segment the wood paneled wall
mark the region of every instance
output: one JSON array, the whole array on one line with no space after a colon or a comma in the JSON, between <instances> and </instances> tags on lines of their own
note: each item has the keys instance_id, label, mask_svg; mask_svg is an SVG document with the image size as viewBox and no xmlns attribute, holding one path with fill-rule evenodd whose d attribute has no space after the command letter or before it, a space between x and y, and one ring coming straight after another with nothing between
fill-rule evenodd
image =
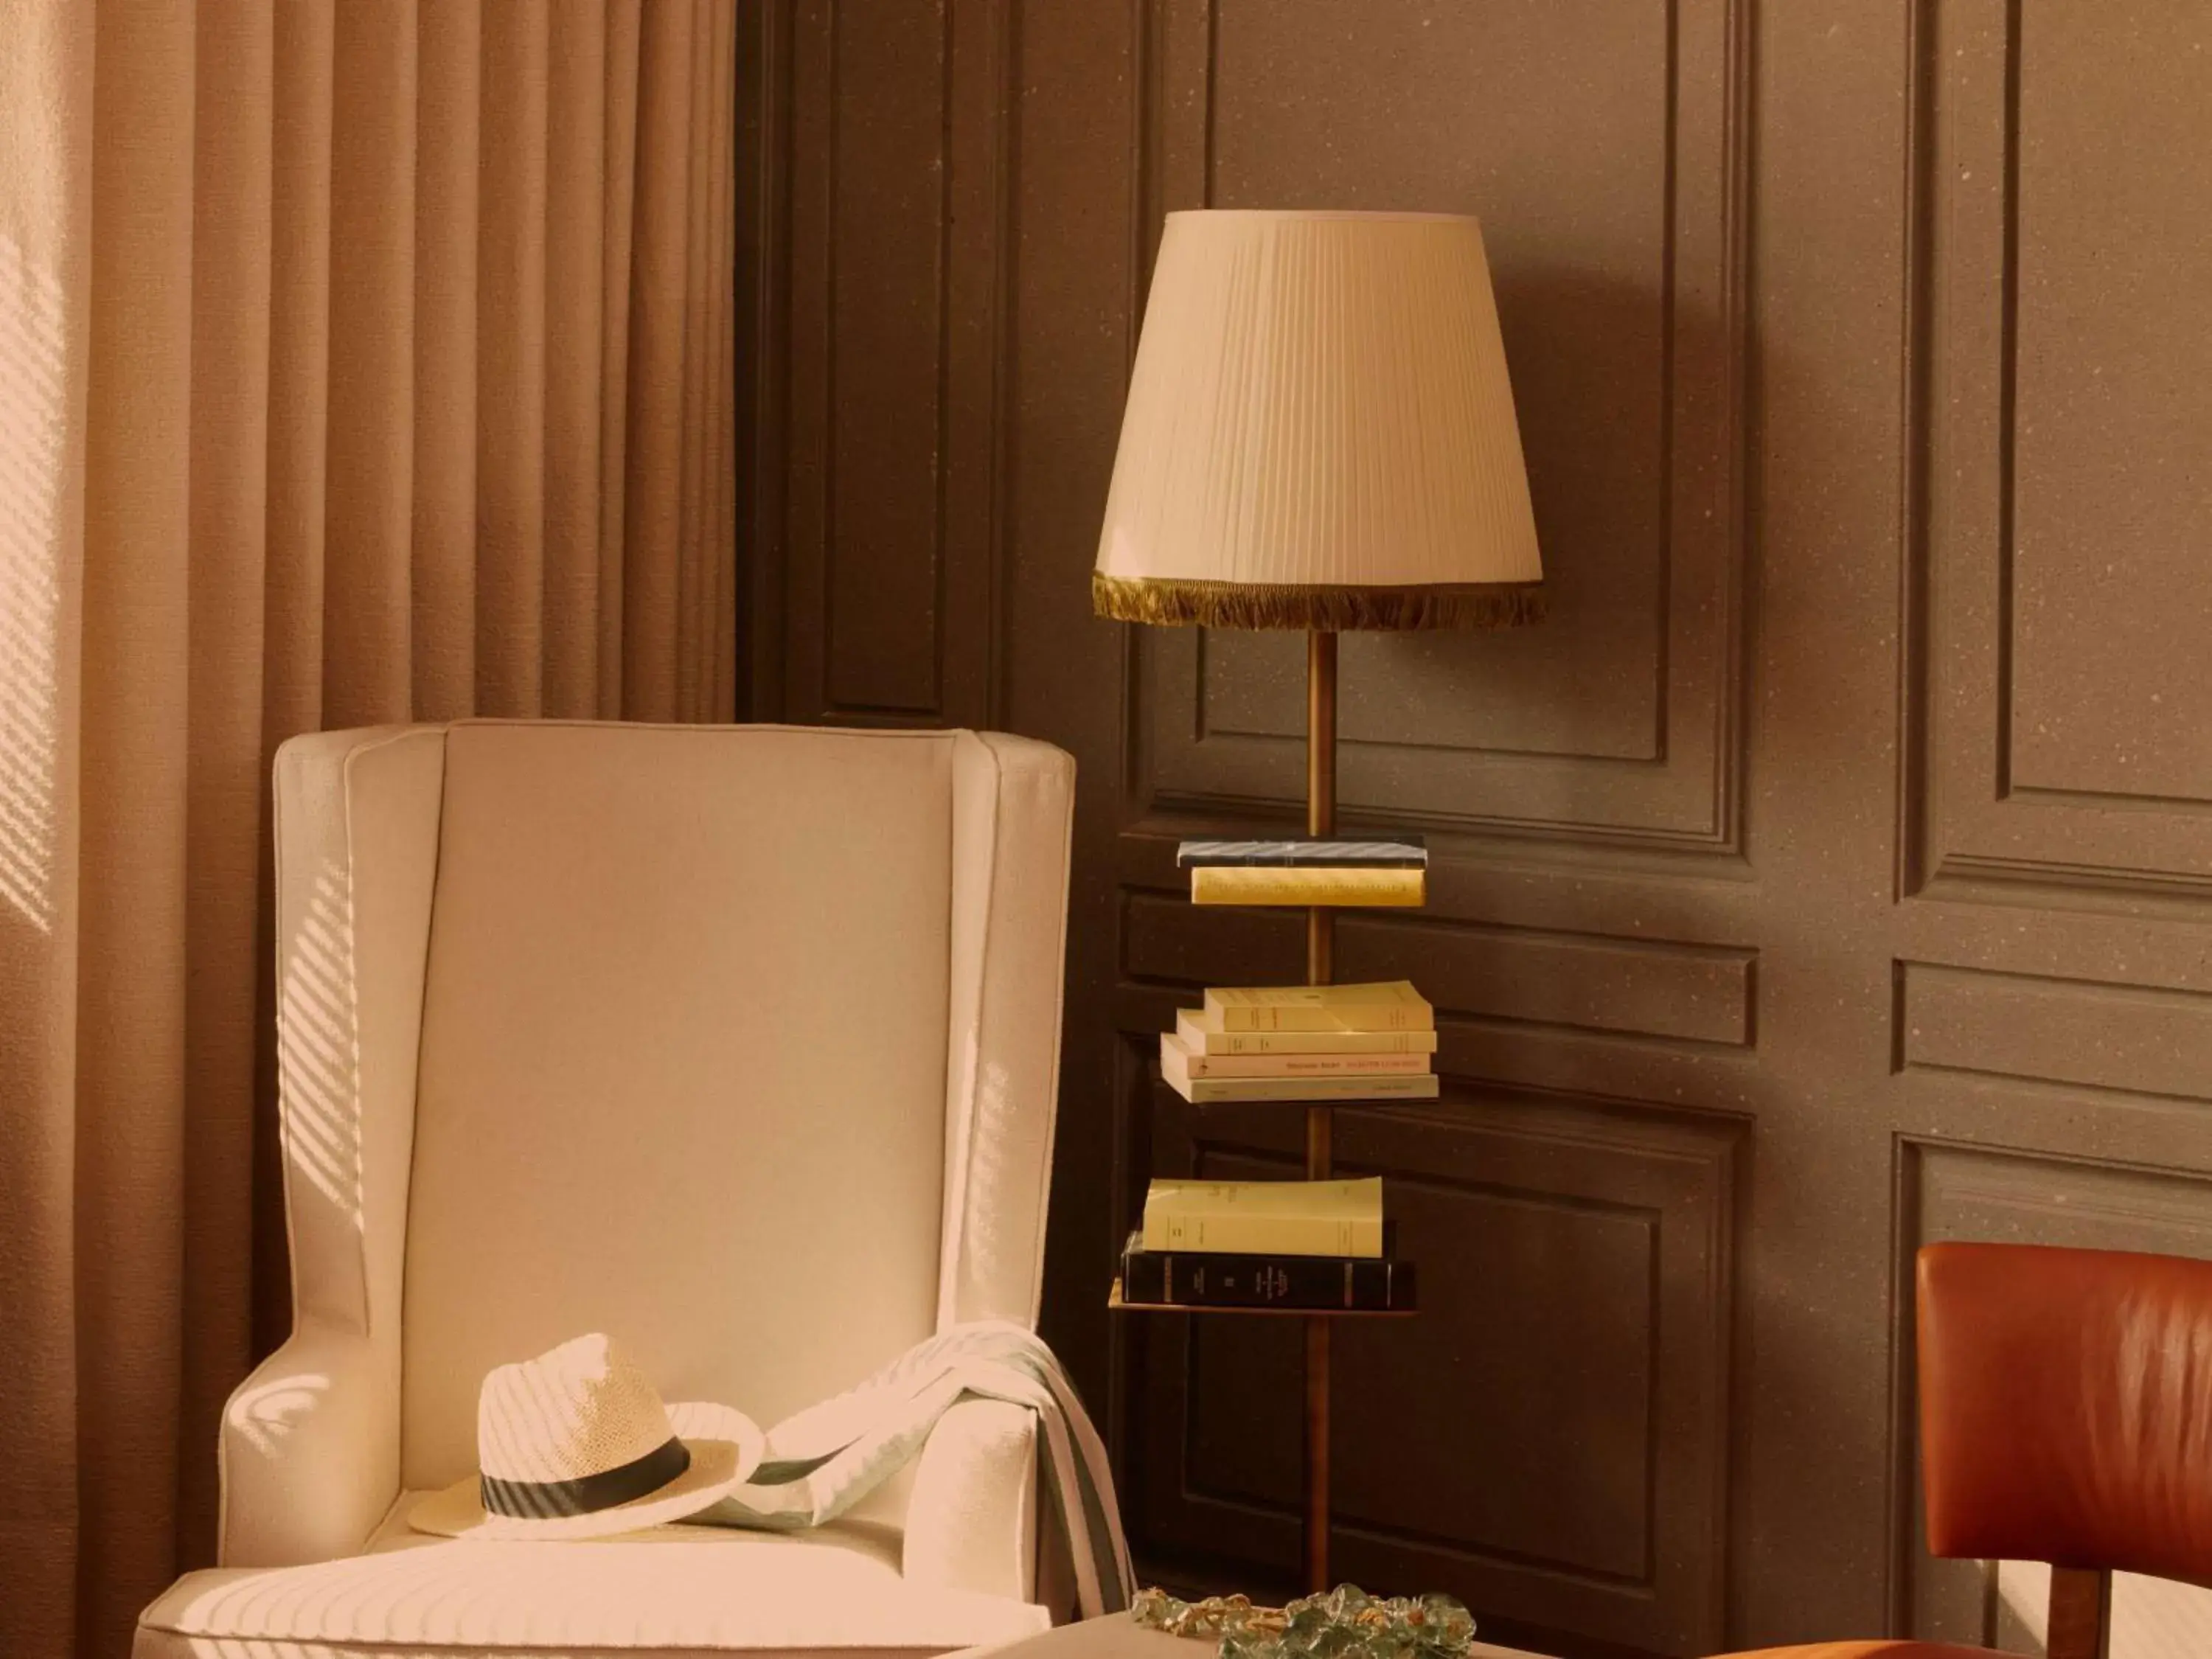
<instances>
[{"instance_id":1,"label":"wood paneled wall","mask_svg":"<svg viewBox=\"0 0 2212 1659\"><path fill-rule=\"evenodd\" d=\"M1384 1176L1425 1284L1420 1319L1340 1341L1341 1571L1375 1588L1451 1589L1501 1638L1565 1653L1674 1654L1885 1630L1975 1639L1992 1615L1980 1566L1927 1561L1916 1531L1909 1270L1921 1241L1984 1236L2212 1253L2212 351L2201 300L2212 288L2212 14L2177 0L764 0L749 9L741 195L754 718L1005 726L1062 743L1082 766L1047 1328L1111 1429L1143 1565L1176 1583L1280 1589L1295 1563L1296 1352L1279 1334L1108 1319L1103 1286L1148 1173L1287 1170L1296 1126L1264 1109L1188 1109L1154 1080L1153 1036L1202 984L1294 976L1301 936L1289 915L1192 911L1177 896L1172 845L1194 830L1291 823L1300 791L1301 645L1291 637L1131 629L1091 618L1085 585L1161 215L1184 205L1405 207L1479 212L1491 246L1553 600L1548 624L1509 636L1350 637L1343 648L1345 817L1429 836L1437 858L1427 912L1346 920L1341 970L1416 980L1443 1013L1442 1103L1346 1114L1340 1157Z\"/></svg>"}]
</instances>

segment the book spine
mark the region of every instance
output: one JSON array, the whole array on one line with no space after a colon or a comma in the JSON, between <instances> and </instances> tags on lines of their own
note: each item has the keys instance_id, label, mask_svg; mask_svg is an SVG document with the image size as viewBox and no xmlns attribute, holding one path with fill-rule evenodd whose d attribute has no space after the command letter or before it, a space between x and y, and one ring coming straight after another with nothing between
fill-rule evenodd
<instances>
[{"instance_id":1,"label":"book spine","mask_svg":"<svg viewBox=\"0 0 2212 1659\"><path fill-rule=\"evenodd\" d=\"M1310 1033L1430 1030L1435 1029L1432 1008L1380 1004L1324 1006L1260 1004L1219 1006L1220 1024L1224 1032L1295 1032Z\"/></svg>"},{"instance_id":2,"label":"book spine","mask_svg":"<svg viewBox=\"0 0 2212 1659\"><path fill-rule=\"evenodd\" d=\"M1437 1051L1438 1040L1434 1031L1343 1031L1300 1032L1226 1031L1207 1030L1194 1010L1180 1011L1176 1032L1192 1054L1215 1056L1397 1054L1429 1054Z\"/></svg>"},{"instance_id":3,"label":"book spine","mask_svg":"<svg viewBox=\"0 0 2212 1659\"><path fill-rule=\"evenodd\" d=\"M1410 980L1364 982L1275 984L1257 986L1208 988L1206 995L1208 1006L1365 1007L1425 1006Z\"/></svg>"},{"instance_id":4,"label":"book spine","mask_svg":"<svg viewBox=\"0 0 2212 1659\"><path fill-rule=\"evenodd\" d=\"M1278 1213L1187 1213L1165 1206L1147 1206L1142 1242L1146 1251L1378 1258L1382 1255L1382 1222L1380 1216L1358 1218Z\"/></svg>"},{"instance_id":5,"label":"book spine","mask_svg":"<svg viewBox=\"0 0 2212 1659\"><path fill-rule=\"evenodd\" d=\"M1177 868L1217 866L1425 868L1429 860L1425 846L1418 842L1374 842L1281 841L1274 842L1185 842L1177 847Z\"/></svg>"},{"instance_id":6,"label":"book spine","mask_svg":"<svg viewBox=\"0 0 2212 1659\"><path fill-rule=\"evenodd\" d=\"M1311 1310L1403 1310L1413 1306L1413 1265L1386 1258L1340 1258L1291 1255L1212 1255L1132 1250L1123 1260L1123 1298L1127 1302L1184 1307L1271 1307Z\"/></svg>"},{"instance_id":7,"label":"book spine","mask_svg":"<svg viewBox=\"0 0 2212 1659\"><path fill-rule=\"evenodd\" d=\"M1425 1051L1336 1054L1315 1053L1201 1054L1183 1049L1181 1065L1191 1079L1277 1079L1419 1074L1430 1070L1430 1055Z\"/></svg>"},{"instance_id":8,"label":"book spine","mask_svg":"<svg viewBox=\"0 0 2212 1659\"><path fill-rule=\"evenodd\" d=\"M1419 848L1358 848L1328 853L1289 852L1178 854L1177 868L1186 870L1210 867L1298 869L1425 869L1429 866L1427 854Z\"/></svg>"},{"instance_id":9,"label":"book spine","mask_svg":"<svg viewBox=\"0 0 2212 1659\"><path fill-rule=\"evenodd\" d=\"M1417 868L1351 868L1226 866L1200 866L1191 870L1191 900L1200 905L1252 905L1417 907L1425 902L1425 871Z\"/></svg>"},{"instance_id":10,"label":"book spine","mask_svg":"<svg viewBox=\"0 0 2212 1659\"><path fill-rule=\"evenodd\" d=\"M1359 1217L1381 1214L1384 1183L1379 1176L1307 1181L1220 1181L1176 1176L1154 1178L1147 1184L1146 1209L1160 1206L1189 1213L1219 1213L1232 1206L1255 1206L1267 1212Z\"/></svg>"},{"instance_id":11,"label":"book spine","mask_svg":"<svg viewBox=\"0 0 2212 1659\"><path fill-rule=\"evenodd\" d=\"M1176 1070L1163 1067L1163 1079L1193 1103L1223 1103L1243 1101L1303 1102L1331 1100L1426 1099L1439 1097L1439 1079L1431 1072L1401 1075L1275 1078L1263 1077L1192 1079Z\"/></svg>"}]
</instances>

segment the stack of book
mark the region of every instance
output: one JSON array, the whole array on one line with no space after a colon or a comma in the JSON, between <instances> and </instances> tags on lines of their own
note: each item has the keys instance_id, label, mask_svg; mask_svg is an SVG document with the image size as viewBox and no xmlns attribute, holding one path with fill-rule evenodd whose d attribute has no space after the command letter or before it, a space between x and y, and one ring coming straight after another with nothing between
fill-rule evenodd
<instances>
[{"instance_id":1,"label":"stack of book","mask_svg":"<svg viewBox=\"0 0 2212 1659\"><path fill-rule=\"evenodd\" d=\"M1325 1182L1241 1182L1155 1180L1147 1194L1141 1231L1130 1234L1121 1263L1121 1298L1125 1305L1401 1312L1413 1309L1416 1287L1413 1265L1392 1256L1390 1231L1383 1220L1382 1181L1369 1178Z\"/></svg>"},{"instance_id":2,"label":"stack of book","mask_svg":"<svg viewBox=\"0 0 2212 1659\"><path fill-rule=\"evenodd\" d=\"M1178 866L1190 872L1192 901L1197 904L1416 907L1425 903L1427 853L1421 837L1407 836L1378 841L1299 840L1253 841L1186 841L1178 847Z\"/></svg>"},{"instance_id":3,"label":"stack of book","mask_svg":"<svg viewBox=\"0 0 2212 1659\"><path fill-rule=\"evenodd\" d=\"M1208 1308L1307 1314L1411 1312L1415 1304L1413 1266L1395 1256L1380 1179L1250 1182L1159 1180L1150 1183L1141 1229L1127 1237L1116 1294L1120 1306L1158 1309ZM1200 1008L1179 1010L1175 1030L1161 1035L1162 1079L1193 1103L1243 1102L1329 1103L1431 1099L1438 1096L1435 1011L1409 981L1209 988ZM1364 842L1319 840L1183 842L1177 854L1195 903L1299 906L1419 906L1425 899L1426 849L1417 836Z\"/></svg>"},{"instance_id":4,"label":"stack of book","mask_svg":"<svg viewBox=\"0 0 2212 1659\"><path fill-rule=\"evenodd\" d=\"M1210 988L1201 1008L1180 1010L1176 1030L1161 1036L1162 1079L1194 1104L1241 1101L1296 1102L1435 1098L1439 1090L1432 1063L1437 1044L1433 1007L1406 981L1347 985Z\"/></svg>"}]
</instances>

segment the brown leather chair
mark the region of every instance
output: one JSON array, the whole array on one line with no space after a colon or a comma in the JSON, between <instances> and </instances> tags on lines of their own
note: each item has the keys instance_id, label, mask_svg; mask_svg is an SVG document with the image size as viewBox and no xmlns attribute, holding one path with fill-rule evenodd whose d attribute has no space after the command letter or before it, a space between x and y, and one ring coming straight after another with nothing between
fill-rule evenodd
<instances>
[{"instance_id":1,"label":"brown leather chair","mask_svg":"<svg viewBox=\"0 0 2212 1659\"><path fill-rule=\"evenodd\" d=\"M2212 1586L2212 1262L2150 1255L1960 1243L1927 1247L1918 1255L1918 1334L1923 1492L1930 1552L1942 1558L2045 1560L2052 1565L2048 1659L2099 1659L2107 1646L2112 1572L2125 1571ZM1765 1650L1759 1659L1984 1659L1989 1650L1885 1639Z\"/></svg>"}]
</instances>

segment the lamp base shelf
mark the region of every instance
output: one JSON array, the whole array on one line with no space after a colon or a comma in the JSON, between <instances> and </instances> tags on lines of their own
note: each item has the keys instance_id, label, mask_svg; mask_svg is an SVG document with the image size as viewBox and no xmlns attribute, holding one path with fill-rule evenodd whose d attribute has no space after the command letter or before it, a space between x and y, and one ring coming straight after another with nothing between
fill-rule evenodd
<instances>
[{"instance_id":1,"label":"lamp base shelf","mask_svg":"<svg viewBox=\"0 0 2212 1659\"><path fill-rule=\"evenodd\" d=\"M1368 1309L1229 1306L1196 1306L1174 1304L1130 1302L1124 1300L1121 1279L1117 1276L1111 1284L1106 1306L1113 1312L1196 1315L1205 1316L1223 1316L1304 1319L1308 1318L1382 1320L1416 1317L1419 1309Z\"/></svg>"}]
</instances>

